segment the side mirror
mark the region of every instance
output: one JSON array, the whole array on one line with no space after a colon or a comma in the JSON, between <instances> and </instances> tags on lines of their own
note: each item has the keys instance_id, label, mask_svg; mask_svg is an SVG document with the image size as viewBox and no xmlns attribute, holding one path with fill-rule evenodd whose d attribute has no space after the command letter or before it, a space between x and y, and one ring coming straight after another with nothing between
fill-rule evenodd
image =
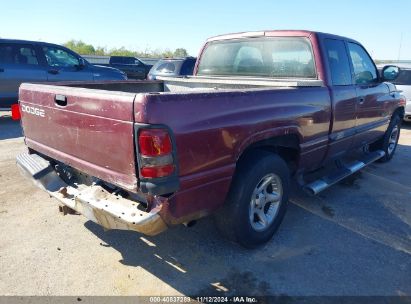
<instances>
[{"instance_id":1,"label":"side mirror","mask_svg":"<svg viewBox=\"0 0 411 304\"><path fill-rule=\"evenodd\" d=\"M392 65L388 65L383 67L381 74L382 78L384 81L392 81L396 79L399 75L400 71L400 68L397 66Z\"/></svg>"}]
</instances>

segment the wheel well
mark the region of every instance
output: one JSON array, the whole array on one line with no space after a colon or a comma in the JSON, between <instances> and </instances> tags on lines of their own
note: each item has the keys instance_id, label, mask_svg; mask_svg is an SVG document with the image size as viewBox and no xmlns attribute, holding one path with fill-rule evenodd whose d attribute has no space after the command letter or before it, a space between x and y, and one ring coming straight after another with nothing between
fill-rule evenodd
<instances>
[{"instance_id":1,"label":"wheel well","mask_svg":"<svg viewBox=\"0 0 411 304\"><path fill-rule=\"evenodd\" d=\"M399 115L401 119L403 119L405 114L405 110L404 107L399 107L393 112L392 117L393 117L397 115Z\"/></svg>"},{"instance_id":2,"label":"wheel well","mask_svg":"<svg viewBox=\"0 0 411 304\"><path fill-rule=\"evenodd\" d=\"M295 135L289 135L279 136L263 140L252 144L244 150L238 159L237 163L241 162L245 158L256 151L262 150L274 153L280 156L287 164L289 168L291 173L293 173L296 171L299 158L299 154L300 150L299 145L299 138Z\"/></svg>"}]
</instances>

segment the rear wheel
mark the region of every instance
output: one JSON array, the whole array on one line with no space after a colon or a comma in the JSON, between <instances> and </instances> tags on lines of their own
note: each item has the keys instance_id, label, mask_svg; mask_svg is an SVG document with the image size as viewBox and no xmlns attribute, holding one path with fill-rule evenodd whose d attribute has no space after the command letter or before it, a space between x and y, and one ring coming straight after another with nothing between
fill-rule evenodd
<instances>
[{"instance_id":1,"label":"rear wheel","mask_svg":"<svg viewBox=\"0 0 411 304\"><path fill-rule=\"evenodd\" d=\"M395 115L391 120L390 124L383 138L371 145L372 150L383 150L386 154L378 161L385 162L391 160L396 150L400 134L400 130L402 121L401 117L399 115Z\"/></svg>"},{"instance_id":2,"label":"rear wheel","mask_svg":"<svg viewBox=\"0 0 411 304\"><path fill-rule=\"evenodd\" d=\"M239 165L235 175L225 204L215 217L217 225L220 230L224 235L248 248L252 248L262 244L270 240L278 228L284 216L286 210L289 192L289 171L285 162L278 156L268 152L262 151L256 151L243 159Z\"/></svg>"}]
</instances>

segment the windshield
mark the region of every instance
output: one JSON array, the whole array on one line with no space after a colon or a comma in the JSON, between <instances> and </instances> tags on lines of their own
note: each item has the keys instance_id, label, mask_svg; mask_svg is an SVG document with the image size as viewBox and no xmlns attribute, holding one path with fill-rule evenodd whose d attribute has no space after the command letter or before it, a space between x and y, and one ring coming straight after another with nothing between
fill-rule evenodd
<instances>
[{"instance_id":1,"label":"windshield","mask_svg":"<svg viewBox=\"0 0 411 304\"><path fill-rule=\"evenodd\" d=\"M269 38L265 37L263 38L252 38L210 42L207 46L202 55L198 69L198 75L217 75L254 76L284 78L316 78L316 72L311 45L308 39L300 37L281 37Z\"/></svg>"}]
</instances>

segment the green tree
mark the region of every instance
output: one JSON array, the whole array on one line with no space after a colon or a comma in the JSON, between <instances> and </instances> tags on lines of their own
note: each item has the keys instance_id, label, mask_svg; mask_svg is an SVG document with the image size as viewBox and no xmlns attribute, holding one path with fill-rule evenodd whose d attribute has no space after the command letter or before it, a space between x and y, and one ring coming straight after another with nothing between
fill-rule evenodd
<instances>
[{"instance_id":1,"label":"green tree","mask_svg":"<svg viewBox=\"0 0 411 304\"><path fill-rule=\"evenodd\" d=\"M63 45L70 49L76 52L77 53L85 55L91 55L95 54L96 51L93 45L87 44L80 40L71 40L67 42Z\"/></svg>"},{"instance_id":2,"label":"green tree","mask_svg":"<svg viewBox=\"0 0 411 304\"><path fill-rule=\"evenodd\" d=\"M136 56L136 52L128 50L124 47L123 47L116 49L117 48L112 49L109 51L109 55L116 56Z\"/></svg>"},{"instance_id":3,"label":"green tree","mask_svg":"<svg viewBox=\"0 0 411 304\"><path fill-rule=\"evenodd\" d=\"M188 53L186 49L182 48L177 48L174 52L174 57L187 57L188 55Z\"/></svg>"},{"instance_id":4,"label":"green tree","mask_svg":"<svg viewBox=\"0 0 411 304\"><path fill-rule=\"evenodd\" d=\"M149 48L144 49L144 51L137 51L129 50L124 47L108 49L104 47L99 46L95 47L80 40L76 40L72 39L63 44L64 46L82 55L89 55L112 56L110 55L117 56L144 57L148 58L179 57L184 57L188 56L187 50L183 48L178 48L173 51L169 49L155 49L153 50Z\"/></svg>"},{"instance_id":5,"label":"green tree","mask_svg":"<svg viewBox=\"0 0 411 304\"><path fill-rule=\"evenodd\" d=\"M97 47L95 50L95 51L94 55L98 55L103 56L107 54L107 51L105 47Z\"/></svg>"}]
</instances>

